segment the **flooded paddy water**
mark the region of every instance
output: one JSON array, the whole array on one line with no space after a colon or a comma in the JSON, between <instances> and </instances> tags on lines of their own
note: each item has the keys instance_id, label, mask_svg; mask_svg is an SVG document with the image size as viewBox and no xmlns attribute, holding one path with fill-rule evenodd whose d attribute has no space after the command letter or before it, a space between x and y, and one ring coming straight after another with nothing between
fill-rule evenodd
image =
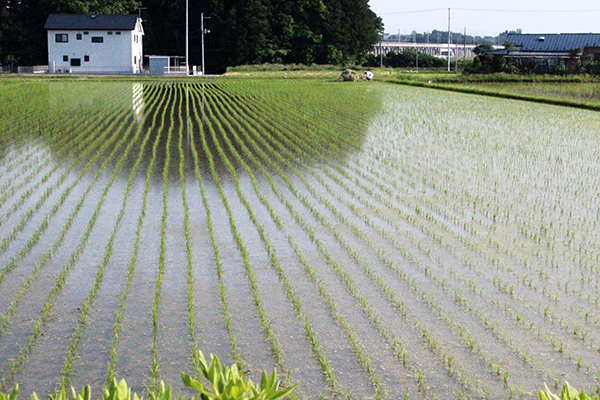
<instances>
[{"instance_id":1,"label":"flooded paddy water","mask_svg":"<svg viewBox=\"0 0 600 400\"><path fill-rule=\"evenodd\" d=\"M23 393L50 394L62 387L91 385L96 392L111 378L123 378L140 394L154 391L161 380L188 396L179 373L197 374L192 357L197 350L216 355L226 364L237 363L257 382L263 369L277 368L285 385L295 384L298 399L337 398L369 399L536 398L539 388L561 386L565 380L586 390L600 384L599 245L599 115L594 112L370 82L351 84L330 81L221 79L120 82L32 80L6 86L0 93L0 366L4 391L19 382Z\"/></svg>"}]
</instances>

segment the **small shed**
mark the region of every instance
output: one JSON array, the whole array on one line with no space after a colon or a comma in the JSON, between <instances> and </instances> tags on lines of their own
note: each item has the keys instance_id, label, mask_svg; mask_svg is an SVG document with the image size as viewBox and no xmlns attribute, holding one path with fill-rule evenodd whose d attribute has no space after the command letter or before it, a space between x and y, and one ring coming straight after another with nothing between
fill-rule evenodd
<instances>
[{"instance_id":1,"label":"small shed","mask_svg":"<svg viewBox=\"0 0 600 400\"><path fill-rule=\"evenodd\" d=\"M182 74L186 74L186 67L181 65L181 61L185 58L182 56L156 55L150 55L146 56L149 60L149 73L152 75Z\"/></svg>"}]
</instances>

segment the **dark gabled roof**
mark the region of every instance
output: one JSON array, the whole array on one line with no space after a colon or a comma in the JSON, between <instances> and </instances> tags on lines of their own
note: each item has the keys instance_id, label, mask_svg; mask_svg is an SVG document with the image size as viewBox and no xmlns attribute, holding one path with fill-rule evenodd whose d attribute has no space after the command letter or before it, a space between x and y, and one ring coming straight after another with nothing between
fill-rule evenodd
<instances>
[{"instance_id":1,"label":"dark gabled roof","mask_svg":"<svg viewBox=\"0 0 600 400\"><path fill-rule=\"evenodd\" d=\"M571 49L578 48L582 50L587 47L600 47L600 34L587 33L583 34L509 34L506 41L512 41L520 51L549 52L567 52Z\"/></svg>"},{"instance_id":2,"label":"dark gabled roof","mask_svg":"<svg viewBox=\"0 0 600 400\"><path fill-rule=\"evenodd\" d=\"M47 30L134 30L136 26L138 16L133 14L129 15L107 15L67 14L50 14L47 20L44 28Z\"/></svg>"}]
</instances>

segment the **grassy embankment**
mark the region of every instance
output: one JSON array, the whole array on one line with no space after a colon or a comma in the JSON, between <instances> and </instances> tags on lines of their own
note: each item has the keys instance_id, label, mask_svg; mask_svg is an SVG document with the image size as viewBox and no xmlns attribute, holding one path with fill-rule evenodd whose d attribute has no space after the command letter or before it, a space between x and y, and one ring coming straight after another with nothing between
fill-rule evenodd
<instances>
[{"instance_id":1,"label":"grassy embankment","mask_svg":"<svg viewBox=\"0 0 600 400\"><path fill-rule=\"evenodd\" d=\"M388 68L362 68L374 71L375 80L467 93L489 96L506 98L595 110L600 110L600 79L588 76L519 75L494 74L486 75L464 75L455 72L435 71L423 71L419 73L401 71ZM231 77L266 78L311 79L338 79L342 67L328 66L276 65L265 65L230 67L224 76Z\"/></svg>"},{"instance_id":2,"label":"grassy embankment","mask_svg":"<svg viewBox=\"0 0 600 400\"><path fill-rule=\"evenodd\" d=\"M374 71L375 80L466 93L528 101L595 110L600 110L600 78L582 75L570 76L538 75L512 75L500 74L478 75L464 75L454 72L424 70L418 73L389 68L371 68L353 67L357 69ZM327 65L315 65L311 66L291 64L262 64L233 67L229 67L222 77L241 78L261 78L270 79L274 78L297 79L338 79L343 68L339 66ZM122 76L32 75L23 75L8 74L0 76L0 84L6 85L29 79L76 80L132 80L159 79L163 77L137 76ZM187 79L203 79L197 77Z\"/></svg>"},{"instance_id":3,"label":"grassy embankment","mask_svg":"<svg viewBox=\"0 0 600 400\"><path fill-rule=\"evenodd\" d=\"M436 73L430 74L426 73L412 74L401 73L393 82L398 83L473 94L506 98L595 110L600 110L600 79L589 76L582 76L520 75L492 74L488 75L474 75L466 76L458 74Z\"/></svg>"}]
</instances>

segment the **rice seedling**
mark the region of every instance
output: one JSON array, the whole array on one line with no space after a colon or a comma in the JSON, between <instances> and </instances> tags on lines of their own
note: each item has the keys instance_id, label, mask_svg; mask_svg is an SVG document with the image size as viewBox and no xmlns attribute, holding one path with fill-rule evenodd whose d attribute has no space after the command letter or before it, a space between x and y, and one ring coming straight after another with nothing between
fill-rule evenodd
<instances>
[{"instance_id":1,"label":"rice seedling","mask_svg":"<svg viewBox=\"0 0 600 400\"><path fill-rule=\"evenodd\" d=\"M98 313L109 313L106 378L114 386L115 371L129 371L140 382L146 375L150 398L167 400L169 390L159 381L170 369L161 360L164 310L170 310L170 256L179 257L182 327L191 352L181 362L192 367L197 382L203 374L198 352L206 328L196 321L213 321L226 332L226 350L242 372L247 370L247 340L240 341L246 322L238 313L243 301L261 350L281 370L285 384L298 383L294 398L305 398L304 386L320 398L359 397L347 371L356 373L362 391L374 397L491 398L525 397L537 391L544 380L558 389L561 372L579 387L597 383L600 334L595 310L600 302L598 221L599 213L596 133L600 121L594 113L473 96L375 84L344 86L331 82L236 79L192 81L149 79L131 95L133 80L114 81L0 83L0 283L6 289L0 292L0 363L6 391L45 351L62 361L53 396L63 396L71 380L79 379L75 360L100 329L85 326ZM92 246L98 254L77 305L63 349L50 349L46 331L54 335L64 296L58 297L80 257L92 258ZM123 314L138 300L149 301L148 361L135 366L119 341L130 329ZM308 352L323 386L319 391L297 370L293 351ZM214 277L215 310L198 310L204 294L196 291L205 272ZM94 307L109 291L107 276L121 269L122 278L109 309L97 312ZM147 234L158 244L149 268L139 268ZM323 326L334 327L349 367L342 365ZM291 349L284 325L289 317L305 341ZM136 278L153 286L147 299L132 289ZM135 222L127 227L133 187L138 189ZM95 230L110 207L111 225ZM156 216L156 232L147 231L149 212ZM125 245L117 237L129 228L131 238ZM21 328L20 349L10 343ZM206 245L194 241L199 234L206 234ZM186 122L187 93L192 114ZM153 187L163 196L152 202ZM196 255L205 245L210 254ZM200 269L195 260L209 260ZM80 94L95 92L93 100ZM108 205L114 193L123 193Z\"/></svg>"},{"instance_id":2,"label":"rice seedling","mask_svg":"<svg viewBox=\"0 0 600 400\"><path fill-rule=\"evenodd\" d=\"M69 259L64 265L62 270L43 305L41 313L32 326L32 330L25 344L21 347L17 356L11 360L7 369L3 371L3 377L13 379L15 374L26 360L29 353L39 337L39 331L50 313L53 302L59 293L68 273L75 263L86 245L103 203L107 193L116 178L117 173L114 171L110 182L105 188L100 199L88 224L83 237L77 248L71 255ZM112 152L104 161L99 169L97 176L99 175L118 152L120 146L115 146ZM119 140L122 145L129 136L125 135ZM3 387L7 382L3 380Z\"/></svg>"},{"instance_id":3,"label":"rice seedling","mask_svg":"<svg viewBox=\"0 0 600 400\"><path fill-rule=\"evenodd\" d=\"M160 367L158 355L158 338L159 316L159 307L165 266L166 246L166 229L168 208L167 204L168 178L171 155L170 150L174 127L172 123L168 128L165 144L165 156L162 174L163 179L162 192L162 213L160 229L160 245L157 276L152 306L152 335L151 354L152 360L151 373L148 384L151 393L157 393L160 381L159 380ZM160 132L165 125L167 107L165 107L161 115L161 122L159 128ZM169 120L173 120L175 109L174 105L171 105L169 113Z\"/></svg>"},{"instance_id":4,"label":"rice seedling","mask_svg":"<svg viewBox=\"0 0 600 400\"><path fill-rule=\"evenodd\" d=\"M154 167L158 145L160 142L161 135L156 135L152 148L152 157L148 166L145 181L142 203L141 213L137 224L133 252L127 268L127 278L125 286L120 298L119 305L116 314L115 324L113 329L110 353L110 359L106 373L107 383L114 381L115 377L115 368L117 361L117 346L119 338L119 334L122 329L122 319L127 300L131 287L140 247L140 236L146 214L150 182ZM130 179L132 179L142 160L145 147L150 139L149 134L154 131L157 120L158 112L153 117L151 125L148 130L140 149L139 155L130 175ZM160 100L157 107L159 110L166 100L166 96L159 96L164 92L160 91L157 95Z\"/></svg>"},{"instance_id":5,"label":"rice seedling","mask_svg":"<svg viewBox=\"0 0 600 400\"><path fill-rule=\"evenodd\" d=\"M194 170L199 187L205 212L209 237L212 246L219 284L220 299L227 330L232 353L240 370L245 370L245 364L242 359L239 352L236 336L232 329L231 321L232 317L229 308L229 303L227 299L227 292L223 278L223 268L218 246L215 235L211 212L208 203L200 167L199 155L196 146L194 135L190 138L192 153L194 160ZM203 122L204 114L204 108L198 114L198 109L194 97L192 97L195 121L201 127L200 136L203 150L206 152L212 176L216 176L214 162L207 151L207 145L205 135ZM196 374L200 374L199 369Z\"/></svg>"},{"instance_id":6,"label":"rice seedling","mask_svg":"<svg viewBox=\"0 0 600 400\"><path fill-rule=\"evenodd\" d=\"M127 203L137 170L137 166L131 169L125 191L123 197L123 202L107 245L101 263L98 268L93 285L86 299L80 308L80 316L75 329L71 337L67 356L64 361L62 377L57 389L59 391L65 389L69 382L69 380L82 332L85 327L89 312L91 306L103 280L104 270L107 266L112 255L116 235L120 227L121 222L125 214ZM121 170L125 161L132 150L134 144L142 133L141 125L136 130L133 137L114 168L112 180L114 180L117 175ZM144 152L145 147L150 135L146 133L138 154L136 166L138 165ZM134 127L130 126L123 136L127 137Z\"/></svg>"},{"instance_id":7,"label":"rice seedling","mask_svg":"<svg viewBox=\"0 0 600 400\"><path fill-rule=\"evenodd\" d=\"M399 345L399 341L396 339L394 337L390 330L387 330L384 325L380 321L378 325L378 329L383 329L387 334L388 339L391 337L392 342L395 349L398 349ZM348 326L343 319L340 322L345 328L347 331L346 332L349 336L351 340L356 340L354 335L351 331L348 331ZM368 314L371 318L375 318L376 321L379 321L376 311L370 306ZM323 293L324 288L319 284L319 289L322 293L329 301L332 307L335 307L331 303L331 296L325 293L328 292ZM371 368L368 362L363 358L363 367L368 370L372 369ZM334 263L332 258L327 251L323 251L330 263ZM317 242L322 252L323 250L321 242L313 235L313 241ZM257 164L258 167L266 174L268 174L260 163L253 159ZM357 353L358 353L359 357L363 352L359 347L355 347ZM399 356L402 358L404 363L406 363L406 359L405 355ZM305 223L303 220L301 223L305 228L309 230L311 228L306 227ZM355 287L351 286L353 293L356 294L357 292ZM346 283L351 282L346 274L345 279ZM298 214L291 209L290 211L298 218ZM375 375L373 378L376 384L377 384L378 379ZM304 259L301 254L297 253L300 259ZM314 272L308 272L314 278ZM362 304L366 304L363 297ZM276 192L279 192L274 188L272 189ZM291 240L289 234L288 235L289 240ZM339 271L339 265L336 269ZM290 207L289 203L287 202L288 207ZM268 156L263 158L268 159ZM339 313L337 318L340 318ZM293 191L293 187L290 187ZM331 309L335 311L335 308ZM294 248L297 250L297 247ZM307 266L305 262L305 266ZM308 270L311 271L311 269ZM289 185L289 180L288 183ZM281 200L284 201L286 200ZM422 386L424 385L419 385Z\"/></svg>"}]
</instances>

